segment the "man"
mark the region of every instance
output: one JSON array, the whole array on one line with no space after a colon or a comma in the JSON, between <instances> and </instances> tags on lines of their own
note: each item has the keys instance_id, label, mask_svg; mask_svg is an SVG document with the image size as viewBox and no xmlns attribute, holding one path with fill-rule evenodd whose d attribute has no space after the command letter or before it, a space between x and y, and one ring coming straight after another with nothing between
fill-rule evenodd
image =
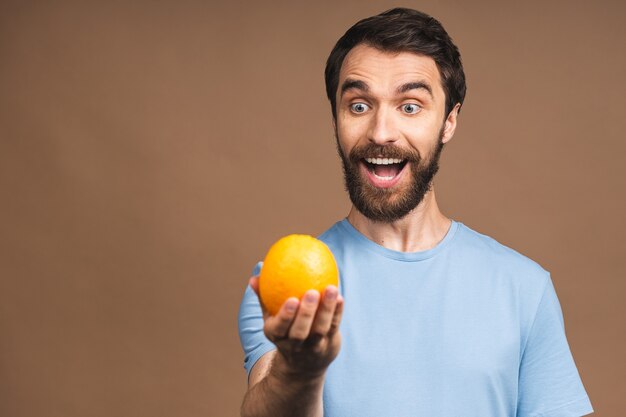
<instances>
[{"instance_id":1,"label":"man","mask_svg":"<svg viewBox=\"0 0 626 417\"><path fill-rule=\"evenodd\" d=\"M326 62L326 86L347 187L353 206L349 215L319 237L332 249L340 270L340 289L330 286L321 294L309 290L301 300L289 299L274 317L263 312L257 298L258 278L252 277L240 309L239 328L249 374L249 387L242 406L242 416L470 416L491 417L514 416L575 417L593 412L571 356L564 331L560 307L549 274L533 261L441 214L432 185L442 147L452 139L465 93L465 80L459 52L439 22L423 13L407 9L394 9L356 23L338 42Z\"/></svg>"}]
</instances>

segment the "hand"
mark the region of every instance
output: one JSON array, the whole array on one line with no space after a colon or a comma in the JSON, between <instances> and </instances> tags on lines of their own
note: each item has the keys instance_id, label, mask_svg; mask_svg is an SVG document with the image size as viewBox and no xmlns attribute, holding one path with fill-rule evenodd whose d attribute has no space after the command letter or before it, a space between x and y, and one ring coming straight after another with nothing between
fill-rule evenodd
<instances>
[{"instance_id":1,"label":"hand","mask_svg":"<svg viewBox=\"0 0 626 417\"><path fill-rule=\"evenodd\" d=\"M264 332L267 338L276 345L278 353L275 359L274 365L278 370L297 377L317 377L323 375L326 369L339 353L341 338L338 330L342 314L344 301L342 296L338 293L337 287L331 285L326 287L322 295L316 290L310 290L305 293L301 301L294 297L287 299L275 316L271 316L267 311L263 310L264 322ZM250 285L258 296L259 292L258 275L250 279Z\"/></svg>"}]
</instances>

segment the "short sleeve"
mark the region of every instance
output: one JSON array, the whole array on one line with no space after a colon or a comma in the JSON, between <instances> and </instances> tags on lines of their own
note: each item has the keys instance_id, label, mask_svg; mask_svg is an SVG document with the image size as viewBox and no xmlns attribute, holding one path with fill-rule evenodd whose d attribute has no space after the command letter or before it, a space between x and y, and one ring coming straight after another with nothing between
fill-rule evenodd
<instances>
[{"instance_id":1,"label":"short sleeve","mask_svg":"<svg viewBox=\"0 0 626 417\"><path fill-rule=\"evenodd\" d=\"M240 341L244 352L244 367L249 375L252 368L259 358L269 351L275 349L275 345L266 338L263 331L263 321L262 310L257 296L250 286L247 286L240 306L238 318L238 325ZM262 263L258 263L254 270L253 275L259 274Z\"/></svg>"},{"instance_id":2,"label":"short sleeve","mask_svg":"<svg viewBox=\"0 0 626 417\"><path fill-rule=\"evenodd\" d=\"M561 308L552 281L548 275L547 283L537 310L522 356L519 373L518 400L518 406L517 417L578 417L590 414L593 410L580 378L567 342Z\"/></svg>"}]
</instances>

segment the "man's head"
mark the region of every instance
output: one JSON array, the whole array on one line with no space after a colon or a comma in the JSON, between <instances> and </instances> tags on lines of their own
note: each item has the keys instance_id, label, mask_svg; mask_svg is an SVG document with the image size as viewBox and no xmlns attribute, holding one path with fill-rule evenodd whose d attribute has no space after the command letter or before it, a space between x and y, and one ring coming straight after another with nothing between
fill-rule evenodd
<instances>
[{"instance_id":1,"label":"man's head","mask_svg":"<svg viewBox=\"0 0 626 417\"><path fill-rule=\"evenodd\" d=\"M385 52L408 52L431 57L435 62L439 70L443 88L446 94L446 114L448 114L457 103L463 104L466 91L465 76L459 51L439 21L429 15L415 10L404 8L395 8L374 16L361 20L351 27L338 41L327 59L325 74L326 92L331 104L333 118L336 118L336 97L341 67L346 56L354 47L360 44L365 44Z\"/></svg>"},{"instance_id":2,"label":"man's head","mask_svg":"<svg viewBox=\"0 0 626 417\"><path fill-rule=\"evenodd\" d=\"M347 31L330 54L326 70L326 88L331 103L338 148L343 164L346 186L355 207L364 215L374 221L391 222L402 218L420 203L430 188L432 179L437 171L439 157L444 144L452 138L456 125L456 117L465 95L465 80L458 51L438 22L425 14L407 9L395 9L359 22Z\"/></svg>"}]
</instances>

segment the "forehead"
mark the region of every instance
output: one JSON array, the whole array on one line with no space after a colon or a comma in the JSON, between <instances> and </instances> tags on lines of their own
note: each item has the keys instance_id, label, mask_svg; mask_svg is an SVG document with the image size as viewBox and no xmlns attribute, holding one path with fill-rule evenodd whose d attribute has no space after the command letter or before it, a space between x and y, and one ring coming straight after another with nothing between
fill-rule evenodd
<instances>
[{"instance_id":1,"label":"forehead","mask_svg":"<svg viewBox=\"0 0 626 417\"><path fill-rule=\"evenodd\" d=\"M399 53L383 51L364 44L360 44L353 48L347 55L341 67L339 77L339 87L347 78L365 81L374 91L382 91L395 89L399 85L409 82L419 81L428 83L433 90L435 98L444 96L439 71L435 61L430 57L409 52L399 52Z\"/></svg>"}]
</instances>

